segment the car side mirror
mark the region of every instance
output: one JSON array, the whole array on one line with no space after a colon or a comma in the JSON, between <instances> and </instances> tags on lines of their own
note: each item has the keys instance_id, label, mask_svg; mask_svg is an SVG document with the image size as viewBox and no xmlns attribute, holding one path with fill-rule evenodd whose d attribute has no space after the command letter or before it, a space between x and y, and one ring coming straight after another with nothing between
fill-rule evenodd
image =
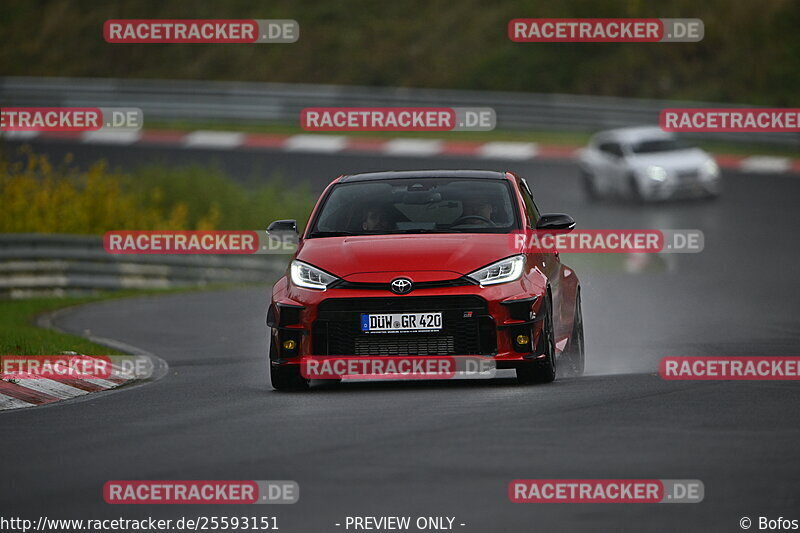
<instances>
[{"instance_id":1,"label":"car side mirror","mask_svg":"<svg viewBox=\"0 0 800 533\"><path fill-rule=\"evenodd\" d=\"M268 226L267 231L269 233L284 233L289 232L297 234L298 233L296 220L292 219L288 219L284 220L278 220L273 222Z\"/></svg>"},{"instance_id":2,"label":"car side mirror","mask_svg":"<svg viewBox=\"0 0 800 533\"><path fill-rule=\"evenodd\" d=\"M563 214L558 213L554 214L545 214L541 215L536 225L536 230L565 230L570 231L575 228L576 224L575 220L569 214Z\"/></svg>"}]
</instances>

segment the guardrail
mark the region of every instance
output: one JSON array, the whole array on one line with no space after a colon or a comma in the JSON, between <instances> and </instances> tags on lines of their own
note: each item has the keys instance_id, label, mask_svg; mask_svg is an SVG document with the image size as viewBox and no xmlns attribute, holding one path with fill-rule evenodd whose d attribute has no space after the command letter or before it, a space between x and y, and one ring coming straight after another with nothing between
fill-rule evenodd
<instances>
[{"instance_id":1,"label":"guardrail","mask_svg":"<svg viewBox=\"0 0 800 533\"><path fill-rule=\"evenodd\" d=\"M492 107L496 112L498 129L522 130L593 131L607 128L657 123L660 110L667 107L754 107L744 105L575 95L403 88L239 82L121 79L5 77L0 77L0 106L125 106L142 108L146 120L178 120L235 123L298 123L301 109L308 107L368 106ZM686 136L737 142L757 142L800 147L800 136L789 133L697 133Z\"/></svg>"},{"instance_id":2,"label":"guardrail","mask_svg":"<svg viewBox=\"0 0 800 533\"><path fill-rule=\"evenodd\" d=\"M104 249L101 237L51 234L1 234L0 239L0 298L21 298L34 296L71 294L103 290L136 289L159 289L206 286L210 284L233 283L265 283L274 279L284 271L289 256L175 255L116 255L107 253Z\"/></svg>"}]
</instances>

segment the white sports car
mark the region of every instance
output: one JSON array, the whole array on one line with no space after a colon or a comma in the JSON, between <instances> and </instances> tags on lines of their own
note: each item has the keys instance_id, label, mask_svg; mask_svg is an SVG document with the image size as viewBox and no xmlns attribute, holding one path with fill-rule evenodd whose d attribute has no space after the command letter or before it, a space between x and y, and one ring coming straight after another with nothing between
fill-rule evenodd
<instances>
[{"instance_id":1,"label":"white sports car","mask_svg":"<svg viewBox=\"0 0 800 533\"><path fill-rule=\"evenodd\" d=\"M717 197L722 189L719 168L712 156L703 150L686 144L671 133L663 131L657 127L631 127L603 131L594 135L587 146L578 152L581 171L587 193L591 200L612 196L630 197L636 200L645 201L684 197Z\"/></svg>"}]
</instances>

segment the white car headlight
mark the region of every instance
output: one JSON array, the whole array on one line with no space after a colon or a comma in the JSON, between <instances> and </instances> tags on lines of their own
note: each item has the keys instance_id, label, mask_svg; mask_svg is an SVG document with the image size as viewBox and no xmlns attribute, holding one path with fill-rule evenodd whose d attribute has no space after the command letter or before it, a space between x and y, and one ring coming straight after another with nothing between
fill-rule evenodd
<instances>
[{"instance_id":1,"label":"white car headlight","mask_svg":"<svg viewBox=\"0 0 800 533\"><path fill-rule=\"evenodd\" d=\"M477 282L482 286L504 283L514 281L520 278L523 272L525 259L524 255L518 255L499 261L468 274L467 276Z\"/></svg>"},{"instance_id":2,"label":"white car headlight","mask_svg":"<svg viewBox=\"0 0 800 533\"><path fill-rule=\"evenodd\" d=\"M707 176L714 176L712 177L718 176L720 171L717 163L713 159L709 159L703 164L702 169L702 173Z\"/></svg>"},{"instance_id":3,"label":"white car headlight","mask_svg":"<svg viewBox=\"0 0 800 533\"><path fill-rule=\"evenodd\" d=\"M297 260L292 261L290 269L292 282L298 286L311 289L325 290L329 284L339 279L311 265Z\"/></svg>"},{"instance_id":4,"label":"white car headlight","mask_svg":"<svg viewBox=\"0 0 800 533\"><path fill-rule=\"evenodd\" d=\"M647 177L655 181L662 182L667 179L667 171L662 166L647 166L646 173Z\"/></svg>"}]
</instances>

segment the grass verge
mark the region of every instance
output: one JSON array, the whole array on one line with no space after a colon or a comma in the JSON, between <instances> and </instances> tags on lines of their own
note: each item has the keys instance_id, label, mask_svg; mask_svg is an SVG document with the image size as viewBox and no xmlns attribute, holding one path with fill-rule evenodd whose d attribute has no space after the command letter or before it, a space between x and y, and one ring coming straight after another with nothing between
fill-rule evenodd
<instances>
[{"instance_id":1,"label":"grass verge","mask_svg":"<svg viewBox=\"0 0 800 533\"><path fill-rule=\"evenodd\" d=\"M109 295L96 297L38 298L26 300L0 300L0 353L7 355L53 355L67 350L89 355L118 354L120 353L80 337L52 330L39 328L34 323L36 316L65 307L110 299Z\"/></svg>"}]
</instances>

